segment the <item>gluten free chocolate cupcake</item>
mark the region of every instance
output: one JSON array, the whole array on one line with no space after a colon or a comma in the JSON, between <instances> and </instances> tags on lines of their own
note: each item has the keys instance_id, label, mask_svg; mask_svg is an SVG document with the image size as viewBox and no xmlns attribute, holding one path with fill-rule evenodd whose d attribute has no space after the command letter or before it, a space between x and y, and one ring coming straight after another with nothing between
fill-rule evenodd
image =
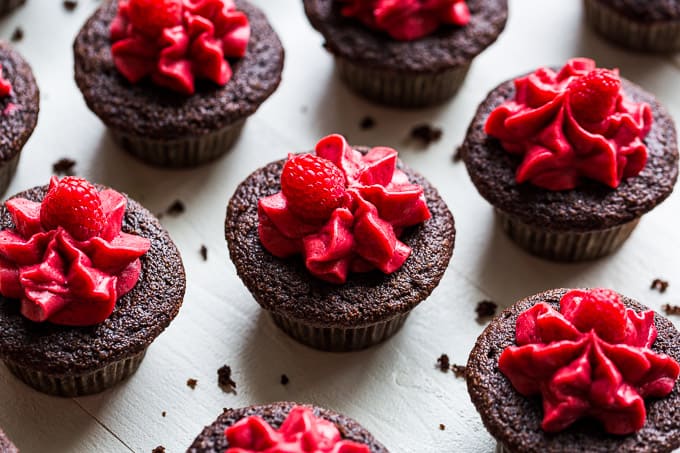
<instances>
[{"instance_id":1,"label":"gluten free chocolate cupcake","mask_svg":"<svg viewBox=\"0 0 680 453\"><path fill-rule=\"evenodd\" d=\"M171 167L190 167L210 161L225 153L236 140L245 122L274 91L280 82L283 65L283 49L276 34L261 11L244 0L107 0L82 28L74 43L75 61L75 78L88 106L109 128L114 138L122 147L148 163Z\"/></svg>"},{"instance_id":2,"label":"gluten free chocolate cupcake","mask_svg":"<svg viewBox=\"0 0 680 453\"><path fill-rule=\"evenodd\" d=\"M455 233L453 217L435 189L422 177L399 162L395 150L384 147L371 148L351 147L340 135L330 135L317 144L315 154L290 155L288 160L274 162L254 172L236 190L229 203L225 228L230 255L238 274L259 304L271 315L275 323L295 339L318 349L344 351L365 348L389 338L402 326L412 309L430 295L441 279L452 255Z\"/></svg>"},{"instance_id":3,"label":"gluten free chocolate cupcake","mask_svg":"<svg viewBox=\"0 0 680 453\"><path fill-rule=\"evenodd\" d=\"M678 382L680 351L680 335L671 322L634 300L605 289L583 290L556 289L521 300L500 314L482 333L470 355L466 373L469 393L486 427L502 446L502 451L515 453L573 451L602 452L670 452L680 447L680 390Z\"/></svg>"},{"instance_id":4,"label":"gluten free chocolate cupcake","mask_svg":"<svg viewBox=\"0 0 680 453\"><path fill-rule=\"evenodd\" d=\"M13 178L20 158L21 151L32 134L37 122L39 107L39 90L30 67L20 54L14 50L6 42L0 42L0 194L4 193Z\"/></svg>"},{"instance_id":5,"label":"gluten free chocolate cupcake","mask_svg":"<svg viewBox=\"0 0 680 453\"><path fill-rule=\"evenodd\" d=\"M411 0L397 2L385 0L303 0L306 13L311 23L325 38L325 47L334 55L337 69L341 78L350 88L368 99L381 103L403 107L419 107L443 102L455 94L465 77L473 59L495 41L504 28L507 18L507 0L438 0L426 2Z\"/></svg>"},{"instance_id":6,"label":"gluten free chocolate cupcake","mask_svg":"<svg viewBox=\"0 0 680 453\"><path fill-rule=\"evenodd\" d=\"M479 193L494 206L508 235L521 246L534 254L556 260L573 261L597 258L612 252L626 240L642 216L667 198L672 191L678 176L678 150L674 121L664 107L651 95L638 86L620 77L617 70L598 69L591 59L572 59L560 70L541 68L526 76L503 83L491 91L476 113L462 147L463 158L471 178Z\"/></svg>"},{"instance_id":7,"label":"gluten free chocolate cupcake","mask_svg":"<svg viewBox=\"0 0 680 453\"><path fill-rule=\"evenodd\" d=\"M616 43L635 50L650 52L675 52L680 51L680 3L674 0L584 0L586 19L592 28L606 38Z\"/></svg>"},{"instance_id":8,"label":"gluten free chocolate cupcake","mask_svg":"<svg viewBox=\"0 0 680 453\"><path fill-rule=\"evenodd\" d=\"M179 311L185 291L184 269L177 249L167 233L148 211L119 192L102 187L95 187L82 178L68 177L59 180L54 176L49 187L37 187L21 193L8 200L0 211L0 358L15 375L37 390L58 396L76 396L100 392L136 372L150 343L164 330Z\"/></svg>"},{"instance_id":9,"label":"gluten free chocolate cupcake","mask_svg":"<svg viewBox=\"0 0 680 453\"><path fill-rule=\"evenodd\" d=\"M328 453L388 453L387 449L382 445L365 429L355 421L345 416L323 408L287 402L280 402L267 405L253 406L237 409L226 409L213 424L207 426L188 449L186 453L246 453L284 451Z\"/></svg>"}]
</instances>

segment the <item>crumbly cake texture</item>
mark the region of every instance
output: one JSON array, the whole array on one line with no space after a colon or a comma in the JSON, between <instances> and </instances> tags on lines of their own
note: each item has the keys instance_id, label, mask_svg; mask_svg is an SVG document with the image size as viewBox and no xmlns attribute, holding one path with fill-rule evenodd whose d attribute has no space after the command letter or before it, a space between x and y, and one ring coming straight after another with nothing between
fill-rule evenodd
<instances>
[{"instance_id":1,"label":"crumbly cake texture","mask_svg":"<svg viewBox=\"0 0 680 453\"><path fill-rule=\"evenodd\" d=\"M654 22L680 20L680 2L673 0L595 0L601 4L609 7L613 10L637 22L647 23Z\"/></svg>"},{"instance_id":2,"label":"crumbly cake texture","mask_svg":"<svg viewBox=\"0 0 680 453\"><path fill-rule=\"evenodd\" d=\"M4 432L0 429L0 453L18 453L18 451L14 444L7 438Z\"/></svg>"}]
</instances>

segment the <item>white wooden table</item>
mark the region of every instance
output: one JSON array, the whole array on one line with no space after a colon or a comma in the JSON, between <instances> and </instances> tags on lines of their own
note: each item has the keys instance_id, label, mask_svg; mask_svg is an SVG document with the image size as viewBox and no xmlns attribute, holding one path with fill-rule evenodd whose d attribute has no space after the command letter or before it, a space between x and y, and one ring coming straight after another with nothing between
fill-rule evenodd
<instances>
[{"instance_id":1,"label":"white wooden table","mask_svg":"<svg viewBox=\"0 0 680 453\"><path fill-rule=\"evenodd\" d=\"M542 65L557 65L574 56L591 56L603 67L620 67L622 74L657 95L676 118L680 118L680 64L671 57L649 57L622 51L600 40L584 25L580 1L511 0L510 20L499 41L475 60L466 82L455 99L441 107L415 111L397 111L372 105L351 94L335 77L330 56L322 49L322 39L307 22L300 0L251 0L265 10L287 49L283 85L249 122L239 143L226 157L211 165L189 171L166 171L148 167L116 148L99 120L87 108L73 80L72 41L83 22L99 6L96 0L80 0L76 10L68 13L58 0L28 0L28 4L0 22L0 37L8 40L17 25L24 29L24 39L15 45L32 65L42 93L41 111L36 131L23 151L17 175L6 195L49 181L52 163L63 156L77 159L77 174L129 193L152 211L161 212L177 198L188 206L184 215L162 218L182 253L189 283L183 308L168 330L153 343L139 371L125 383L96 396L72 399L55 398L33 391L0 366L0 425L24 452L149 452L160 444L170 452L183 452L197 434L225 408L282 400L315 403L355 417L393 452L491 452L495 446L469 400L464 381L434 369L436 358L445 351L454 363L463 364L483 325L475 321L475 303L488 298L504 306L522 297L553 287L601 286L614 288L657 309L665 302L680 302L680 228L680 192L646 216L625 246L613 256L583 265L555 264L529 256L510 242L495 223L490 206L476 193L462 164L450 161L480 100L499 82ZM342 354L317 352L294 342L272 324L242 285L228 257L223 231L225 207L237 184L253 170L292 151L310 150L319 138L334 131L345 134L351 143L394 146L405 161L428 177L439 190L455 216L458 233L452 263L439 287L412 315L403 330L386 343L363 352ZM424 121L444 128L443 139L424 150L406 140L411 127ZM225 364L232 366L238 394L226 394L218 387L216 369ZM655 277L670 279L670 289L663 295L648 288ZM358 123L366 114L376 118L376 128L362 132ZM206 263L198 252L203 243L209 249ZM291 379L287 387L278 383L283 372ZM199 380L194 391L185 384L188 378Z\"/></svg>"}]
</instances>

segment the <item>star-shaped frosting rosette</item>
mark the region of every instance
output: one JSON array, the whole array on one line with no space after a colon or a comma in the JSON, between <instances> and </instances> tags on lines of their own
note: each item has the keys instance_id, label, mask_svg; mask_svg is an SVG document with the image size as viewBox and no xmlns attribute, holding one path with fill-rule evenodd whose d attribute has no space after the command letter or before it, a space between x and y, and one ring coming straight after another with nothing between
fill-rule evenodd
<instances>
[{"instance_id":1,"label":"star-shaped frosting rosette","mask_svg":"<svg viewBox=\"0 0 680 453\"><path fill-rule=\"evenodd\" d=\"M141 271L140 257L150 249L150 241L142 237L121 232L127 201L123 195L108 188L98 193L104 218L103 228L97 234L84 240L76 239L65 227L46 228L41 220L41 203L19 198L10 199L5 204L12 217L16 229L0 230L0 293L5 297L21 300L21 313L30 320L37 322L48 321L55 324L79 326L97 324L106 319L113 311L116 301L135 286ZM58 179L52 178L50 189L58 183Z\"/></svg>"},{"instance_id":2,"label":"star-shaped frosting rosette","mask_svg":"<svg viewBox=\"0 0 680 453\"><path fill-rule=\"evenodd\" d=\"M195 93L195 79L207 79L222 87L232 78L232 69L226 58L241 58L245 55L250 36L250 27L247 15L237 10L233 0L170 0L166 1L132 0L120 0L118 13L111 26L112 53L116 67L131 83L137 83L148 76L157 85L188 95ZM143 4L135 9L135 3ZM168 10L178 12L170 15Z\"/></svg>"},{"instance_id":3,"label":"star-shaped frosting rosette","mask_svg":"<svg viewBox=\"0 0 680 453\"><path fill-rule=\"evenodd\" d=\"M551 190L567 190L575 188L585 179L595 180L613 188L618 187L622 180L640 173L647 162L647 149L643 141L651 128L653 120L650 105L634 103L625 98L617 71L597 69L593 60L580 58L571 60L558 72L543 67L529 75L515 80L515 98L502 104L491 113L485 125L486 132L499 140L506 151L522 156L522 161L516 172L517 183L530 182L537 186Z\"/></svg>"},{"instance_id":4,"label":"star-shaped frosting rosette","mask_svg":"<svg viewBox=\"0 0 680 453\"><path fill-rule=\"evenodd\" d=\"M331 422L322 418L315 417L309 408L297 406L292 409L284 422L278 430L271 427L268 423L258 416L247 417L226 429L225 434L230 445L225 453L370 453L368 446L351 441L343 440L337 427Z\"/></svg>"},{"instance_id":5,"label":"star-shaped frosting rosette","mask_svg":"<svg viewBox=\"0 0 680 453\"><path fill-rule=\"evenodd\" d=\"M431 217L421 186L410 183L407 176L397 168L397 152L391 148L377 147L364 154L353 149L341 135L332 135L320 140L316 147L316 156L340 170L344 176L342 186L343 196L329 215L321 219L308 220L291 206L292 200L282 192L259 200L258 211L260 221L259 234L264 247L276 256L283 258L302 253L307 268L313 275L328 282L340 284L345 282L349 272L366 272L376 269L388 274L398 270L410 255L412 249L398 239L405 228L420 224Z\"/></svg>"},{"instance_id":6,"label":"star-shaped frosting rosette","mask_svg":"<svg viewBox=\"0 0 680 453\"><path fill-rule=\"evenodd\" d=\"M499 367L518 392L526 396L542 395L544 414L541 428L549 432L560 432L584 416L599 420L607 432L619 435L629 434L643 428L646 416L644 398L667 396L672 390L680 372L678 364L673 358L650 350L657 336L652 310L637 314L633 309L626 309L618 294L609 290L572 290L562 297L559 312L546 303L539 303L521 314L516 321L516 345L504 350L499 359Z\"/></svg>"}]
</instances>

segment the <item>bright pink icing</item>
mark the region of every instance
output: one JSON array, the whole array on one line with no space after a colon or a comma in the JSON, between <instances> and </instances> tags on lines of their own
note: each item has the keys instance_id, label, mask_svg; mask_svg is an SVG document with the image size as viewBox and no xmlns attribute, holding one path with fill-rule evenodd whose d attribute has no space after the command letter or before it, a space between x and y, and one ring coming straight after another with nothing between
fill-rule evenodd
<instances>
[{"instance_id":1,"label":"bright pink icing","mask_svg":"<svg viewBox=\"0 0 680 453\"><path fill-rule=\"evenodd\" d=\"M12 87L11 82L6 79L2 76L2 67L0 64L0 97L4 97L9 95L12 91Z\"/></svg>"},{"instance_id":2,"label":"bright pink icing","mask_svg":"<svg viewBox=\"0 0 680 453\"><path fill-rule=\"evenodd\" d=\"M461 26L466 25L470 19L470 12L465 0L340 0L343 4L341 12L343 16L356 18L369 27L386 32L394 39L406 41L418 39L433 33L443 24L451 24Z\"/></svg>"},{"instance_id":3,"label":"bright pink icing","mask_svg":"<svg viewBox=\"0 0 680 453\"><path fill-rule=\"evenodd\" d=\"M245 55L250 36L250 27L247 15L237 10L233 0L157 0L155 8L170 8L169 4L178 9L176 20L168 22L166 10L156 16L162 16L164 26L155 26L159 21L154 14L146 13L137 18L130 6L137 0L119 0L118 13L111 25L112 54L116 67L129 82L136 83L148 77L156 84L187 95L195 92L195 79L205 79L223 87L232 77L232 69L226 58L240 58ZM142 2L153 3L148 0L138 0Z\"/></svg>"},{"instance_id":4,"label":"bright pink icing","mask_svg":"<svg viewBox=\"0 0 680 453\"><path fill-rule=\"evenodd\" d=\"M680 372L679 364L669 356L654 352L650 349L657 337L653 310L640 313L625 308L618 294L609 290L572 290L562 297L559 312L546 303L539 303L521 314L516 321L516 345L503 350L498 366L520 393L526 396L542 395L544 414L542 429L551 433L563 430L581 418L588 417L599 420L607 432L623 436L641 429L645 423L646 413L644 398L660 398L668 395L672 390Z\"/></svg>"},{"instance_id":5,"label":"bright pink icing","mask_svg":"<svg viewBox=\"0 0 680 453\"><path fill-rule=\"evenodd\" d=\"M61 226L46 230L40 218L41 204L23 198L13 198L4 203L12 218L16 229L0 230L0 295L21 300L21 313L30 320L37 322L49 321L54 324L77 326L93 325L102 322L112 313L117 299L129 292L137 283L141 269L140 257L148 251L151 243L148 239L122 232L121 228L127 202L126 197L110 188L99 193L105 217L105 225L101 232L92 238L82 241L77 240Z\"/></svg>"},{"instance_id":6,"label":"bright pink icing","mask_svg":"<svg viewBox=\"0 0 680 453\"><path fill-rule=\"evenodd\" d=\"M647 149L643 141L651 128L653 119L650 105L629 101L621 88L612 107L602 121L591 122L575 116L570 100L572 82L596 69L595 62L589 59L579 58L570 60L558 73L549 68L542 68L529 75L515 80L515 98L502 104L491 113L484 128L488 134L499 139L507 152L522 156L522 161L516 172L517 183L528 182L549 190L567 190L575 188L585 179L595 180L613 188L618 187L622 180L640 173L647 161ZM611 72L618 80L618 71Z\"/></svg>"},{"instance_id":7,"label":"bright pink icing","mask_svg":"<svg viewBox=\"0 0 680 453\"><path fill-rule=\"evenodd\" d=\"M421 186L410 183L407 176L396 168L397 152L391 148L379 147L373 148L365 155L353 149L341 135L332 135L319 140L315 154L330 161L344 172L347 196L341 204L324 223L309 222L297 216L288 208L286 198L281 192L259 200L258 208L259 220L259 236L264 247L277 257L284 258L301 253L310 273L320 279L339 284L346 281L349 272L366 272L376 269L389 274L399 269L410 255L412 249L398 239L404 229L421 223L431 217Z\"/></svg>"},{"instance_id":8,"label":"bright pink icing","mask_svg":"<svg viewBox=\"0 0 680 453\"><path fill-rule=\"evenodd\" d=\"M258 416L251 416L243 419L226 429L225 434L230 446L225 453L254 453L258 452L269 453L370 453L369 446L342 439L339 430L332 422L315 416L311 409L300 406L296 406L292 409L284 422L278 430L273 429L268 423Z\"/></svg>"}]
</instances>

